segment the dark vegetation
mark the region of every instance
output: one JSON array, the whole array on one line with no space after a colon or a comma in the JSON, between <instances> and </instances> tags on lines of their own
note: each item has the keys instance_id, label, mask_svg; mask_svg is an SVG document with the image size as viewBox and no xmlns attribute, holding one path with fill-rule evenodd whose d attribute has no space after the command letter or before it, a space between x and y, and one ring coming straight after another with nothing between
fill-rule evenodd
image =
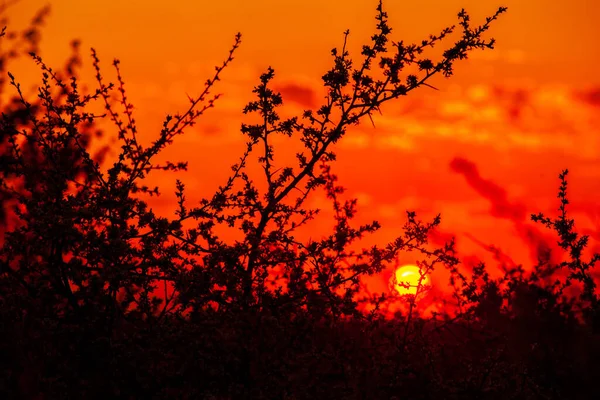
<instances>
[{"instance_id":1,"label":"dark vegetation","mask_svg":"<svg viewBox=\"0 0 600 400\"><path fill-rule=\"evenodd\" d=\"M186 163L155 164L154 158L215 104L213 89L241 41L240 34L225 61L183 113L167 116L153 143L145 147L139 142L132 106L128 103L117 60L113 64L118 76L116 85L102 79L99 57L91 50L98 88L85 94L77 79L80 60L77 41L73 43L74 54L63 69L53 70L37 55L40 30L48 10L43 10L23 33L4 29L0 59L0 91L12 90L13 98L3 100L0 136L0 187L2 239L0 251L0 398L144 398L267 399L516 398L585 398L598 387L599 304L592 272L599 255L585 261L582 253L588 238L577 234L568 213L566 170L560 176L559 215L555 218L532 214L532 219L555 231L567 261L558 264L542 258L537 266L511 269L500 279L492 279L483 263L467 273L461 269L452 241L438 249L428 245L428 235L440 222L440 217L425 223L408 211L403 235L385 246L360 249L360 238L379 229L378 222L355 227L356 201L345 199L333 173L335 145L349 129L380 109L382 104L409 94L437 74L452 76L454 61L465 59L471 50L492 48L494 41L482 39L487 28L506 8L501 8L480 27L472 27L466 11L458 13L460 37L436 62L423 57L422 52L453 33L452 27L415 45L390 41L386 14L379 3L372 42L364 46L359 61L352 61L345 45L332 51L333 66L322 78L328 94L321 107L290 119L279 118L282 97L271 89L275 71L267 70L254 90L255 98L243 111L249 122L240 128L248 143L228 179L213 195L191 205L186 200L184 182L177 181L177 218L158 217L146 203L159 190L143 184L155 170L184 171ZM448 313L425 318L418 313L418 295L405 297L406 310L388 319L382 310L392 294L368 298L359 290L361 276L382 272L405 250L420 253L423 275L435 268L447 268L455 291L448 303ZM304 203L314 191L325 191L336 215L332 232L303 241L295 234L318 215ZM15 74L7 71L10 60L29 53L43 74L35 99L28 99ZM97 119L113 121L120 145L113 163L105 163L106 147L91 155L90 145L101 140ZM281 134L301 142L303 149L291 165L278 164L273 140ZM237 242L218 236L224 226L242 232ZM247 174L248 163L258 163L263 171L255 177ZM89 106L98 102L106 107L103 115L91 113ZM358 311L368 302L371 312Z\"/></svg>"}]
</instances>

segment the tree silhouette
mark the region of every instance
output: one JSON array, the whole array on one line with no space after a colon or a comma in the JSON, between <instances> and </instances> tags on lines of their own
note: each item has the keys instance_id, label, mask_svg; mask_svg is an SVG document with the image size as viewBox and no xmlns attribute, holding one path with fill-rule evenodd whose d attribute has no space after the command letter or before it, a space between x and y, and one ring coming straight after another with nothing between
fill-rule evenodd
<instances>
[{"instance_id":1,"label":"tree silhouette","mask_svg":"<svg viewBox=\"0 0 600 400\"><path fill-rule=\"evenodd\" d=\"M380 228L378 222L355 226L356 200L346 199L334 173L335 147L351 127L381 111L381 106L428 84L433 75L452 76L454 62L465 59L473 49L492 49L495 41L482 39L486 30L507 8L501 7L480 26L472 27L466 11L458 13L460 37L436 62L423 54L453 33L454 25L414 45L391 41L387 16L380 1L376 10L376 31L355 63L347 50L349 31L344 32L342 47L331 52L333 66L321 77L327 94L322 105L285 120L279 116L284 98L272 88L275 70L268 68L253 91L255 98L242 110L249 120L240 127L247 144L230 176L213 195L189 205L183 181L176 180L177 211L174 218L158 217L148 204L148 198L161 192L145 183L155 170L183 171L187 162L155 163L156 156L214 106L220 96L212 93L242 41L239 33L225 59L185 111L166 117L154 141L146 147L140 143L132 104L128 99L117 59L112 64L117 74L117 84L105 82L97 53L92 49L97 88L88 93L80 89L76 66L80 64L77 41L73 43L74 54L63 71L55 71L36 53L40 27L47 10L35 18L24 47L43 73L36 100L28 100L14 73L6 72L16 98L2 106L0 179L3 233L0 255L0 313L2 369L1 393L13 397L44 398L393 398L561 397L585 393L596 378L596 371L582 367L595 355L598 300L590 272L599 256L586 263L580 258L588 237L579 237L566 213L566 171L561 177L561 215L556 221L541 215L531 217L557 231L572 260L557 266L540 264L529 275L518 269L497 280L491 278L482 263L469 275L461 272L453 241L432 250L427 237L440 223L440 215L426 223L409 210L403 235L385 245L360 249L360 239ZM390 320L380 308L394 295L364 296L360 279L388 268L402 251L418 251L421 279L440 263L450 271L455 312L426 318L418 315L417 296L404 297L408 309ZM320 212L305 205L311 194L324 191L334 210L333 231L302 240L300 233ZM111 166L103 161L108 148L89 154L99 119L112 121L120 147ZM280 134L301 145L293 163L282 163L276 144ZM564 283L548 286L543 278L565 268L571 273ZM573 299L562 292L574 281L582 282L581 296ZM572 356L577 360L577 380L564 362ZM98 101L106 111L101 115L88 111ZM225 228L238 233L236 240L221 234ZM251 162L260 165L259 175L248 172ZM361 311L360 303L370 303L370 312ZM0 64L22 53L9 53ZM16 38L8 31L1 40Z\"/></svg>"}]
</instances>

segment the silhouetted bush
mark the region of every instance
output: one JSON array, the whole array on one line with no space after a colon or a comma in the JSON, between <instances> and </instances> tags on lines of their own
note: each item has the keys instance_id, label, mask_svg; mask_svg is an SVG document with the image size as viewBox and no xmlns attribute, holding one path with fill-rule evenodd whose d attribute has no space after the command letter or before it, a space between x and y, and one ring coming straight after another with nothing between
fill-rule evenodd
<instances>
[{"instance_id":1,"label":"silhouetted bush","mask_svg":"<svg viewBox=\"0 0 600 400\"><path fill-rule=\"evenodd\" d=\"M472 28L467 12L458 13L461 38L435 62L421 55L453 32L453 26L414 45L391 41L387 16L379 2L372 42L362 47L361 60L354 64L346 47L349 32L345 32L343 48L332 50L333 66L322 78L327 95L322 106L286 120L277 114L284 99L270 87L275 71L269 67L253 91L256 96L243 110L254 123L241 124L247 146L227 181L212 195L191 206L186 200L184 183L177 180L177 217L157 217L146 201L160 192L144 183L155 170L182 171L188 166L183 162L156 165L154 158L215 104L218 97L211 92L242 41L238 33L229 54L184 112L167 116L155 140L147 148L140 143L132 107L127 98L118 60L113 61L118 84L105 83L96 51L91 50L98 88L83 94L77 78L78 42L73 43L74 55L61 72L51 69L36 52L45 9L21 35L4 31L3 41L16 41L18 51L0 55L2 76L7 62L25 48L43 72L37 99L29 101L12 73L6 75L17 96L2 106L0 137L0 197L3 235L0 252L0 394L5 398L279 398L284 399L373 398L584 398L600 377L594 362L598 354L598 300L591 272L600 255L586 261L581 257L588 238L577 234L567 214L566 171L560 175L560 215L555 220L540 214L531 218L555 230L570 259L558 265L542 262L527 273L522 267L493 280L482 263L469 274L462 272L452 241L435 250L428 245L428 235L440 222L440 215L427 224L408 211L404 234L385 246L357 250L361 238L379 229L378 222L354 227L357 201L345 199L332 169L335 159L334 146L348 130L387 102L409 94L438 73L451 77L454 62L465 58L472 49L493 48L494 40L481 39L489 24L507 9L502 7L481 26ZM424 257L420 263L422 278L440 264L449 270L456 303L445 313L426 318L418 314L417 300L424 288L420 282L416 295L405 296L406 310L389 319L382 309L394 294L368 299L360 292L360 278L386 269L402 251L416 251ZM331 201L335 216L333 231L305 241L297 233L318 215L305 205L307 197L321 189ZM114 122L120 147L112 165L105 165L106 147L90 155L92 139L103 140L95 121L101 118ZM274 139L279 134L298 140L303 147L292 166L276 163ZM88 111L94 101L104 104L106 113L100 116ZM262 166L262 175L251 176L246 169L252 161ZM218 234L224 227L242 234L237 241ZM359 311L364 302L371 302L371 312ZM115 89L121 101L110 100Z\"/></svg>"}]
</instances>

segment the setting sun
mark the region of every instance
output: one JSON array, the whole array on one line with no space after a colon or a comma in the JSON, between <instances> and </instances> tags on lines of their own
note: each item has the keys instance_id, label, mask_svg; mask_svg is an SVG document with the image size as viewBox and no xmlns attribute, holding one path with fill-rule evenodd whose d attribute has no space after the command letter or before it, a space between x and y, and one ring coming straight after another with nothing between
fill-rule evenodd
<instances>
[{"instance_id":1,"label":"setting sun","mask_svg":"<svg viewBox=\"0 0 600 400\"><path fill-rule=\"evenodd\" d=\"M397 269L390 280L390 287L395 290L396 290L399 295L408 295L406 294L416 295L419 284L421 280L421 291L429 287L430 283L429 277L425 275L421 278L419 267L412 265L405 265Z\"/></svg>"}]
</instances>

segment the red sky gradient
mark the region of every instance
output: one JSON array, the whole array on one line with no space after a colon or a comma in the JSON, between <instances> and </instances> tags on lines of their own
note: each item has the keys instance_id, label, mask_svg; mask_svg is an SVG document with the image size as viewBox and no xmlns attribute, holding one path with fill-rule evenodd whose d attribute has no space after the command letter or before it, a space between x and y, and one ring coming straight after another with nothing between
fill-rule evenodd
<instances>
[{"instance_id":1,"label":"red sky gradient","mask_svg":"<svg viewBox=\"0 0 600 400\"><path fill-rule=\"evenodd\" d=\"M495 266L492 243L517 264L531 265L544 242L556 243L549 231L531 222L529 215L541 211L554 216L557 206L558 172L569 167L569 195L578 227L596 238L600 238L600 206L594 199L600 192L599 144L600 138L600 53L598 49L600 2L573 0L569 2L534 0L423 0L416 2L389 0L383 3L389 14L393 40L418 41L457 21L456 14L463 6L471 15L476 25L502 5L509 9L494 23L487 36L497 38L496 50L473 53L469 60L457 64L455 76L449 79L438 77L431 82L439 91L424 88L383 108L383 116L374 117L375 128L367 121L350 132L337 148L339 162L332 167L351 196L358 197L361 210L358 221L379 220L384 228L366 243L383 243L401 233L407 209L417 211L424 219L442 213L442 233L457 235L457 247L466 264L480 258ZM269 65L276 70L275 84L284 96L285 114L300 113L323 102L320 78L331 63L330 49L342 45L342 31L350 29L350 49L359 49L373 32L376 0L266 0L177 1L53 0L52 14L44 31L41 56L50 64L60 68L69 54L69 41L74 38L82 38L86 66L90 67L89 47L96 47L108 78L114 77L109 64L118 57L144 141L157 136L163 116L187 105L187 93L194 96L227 52L237 31L242 33L242 45L230 69L226 70L216 90L224 95L210 113L164 154L171 160L189 160L190 171L183 177L191 194L207 195L224 181L244 142L238 128L243 120L241 109L251 97L251 89ZM9 12L13 26L23 26L43 1L24 0ZM159 175L164 195L157 207L167 210L173 205L174 175ZM12 71L23 84L37 82L39 74L32 65ZM387 274L371 279L373 287L387 287ZM400 262L415 263L410 252ZM83 79L94 84L88 68ZM325 200L323 196L312 199L316 205Z\"/></svg>"}]
</instances>

